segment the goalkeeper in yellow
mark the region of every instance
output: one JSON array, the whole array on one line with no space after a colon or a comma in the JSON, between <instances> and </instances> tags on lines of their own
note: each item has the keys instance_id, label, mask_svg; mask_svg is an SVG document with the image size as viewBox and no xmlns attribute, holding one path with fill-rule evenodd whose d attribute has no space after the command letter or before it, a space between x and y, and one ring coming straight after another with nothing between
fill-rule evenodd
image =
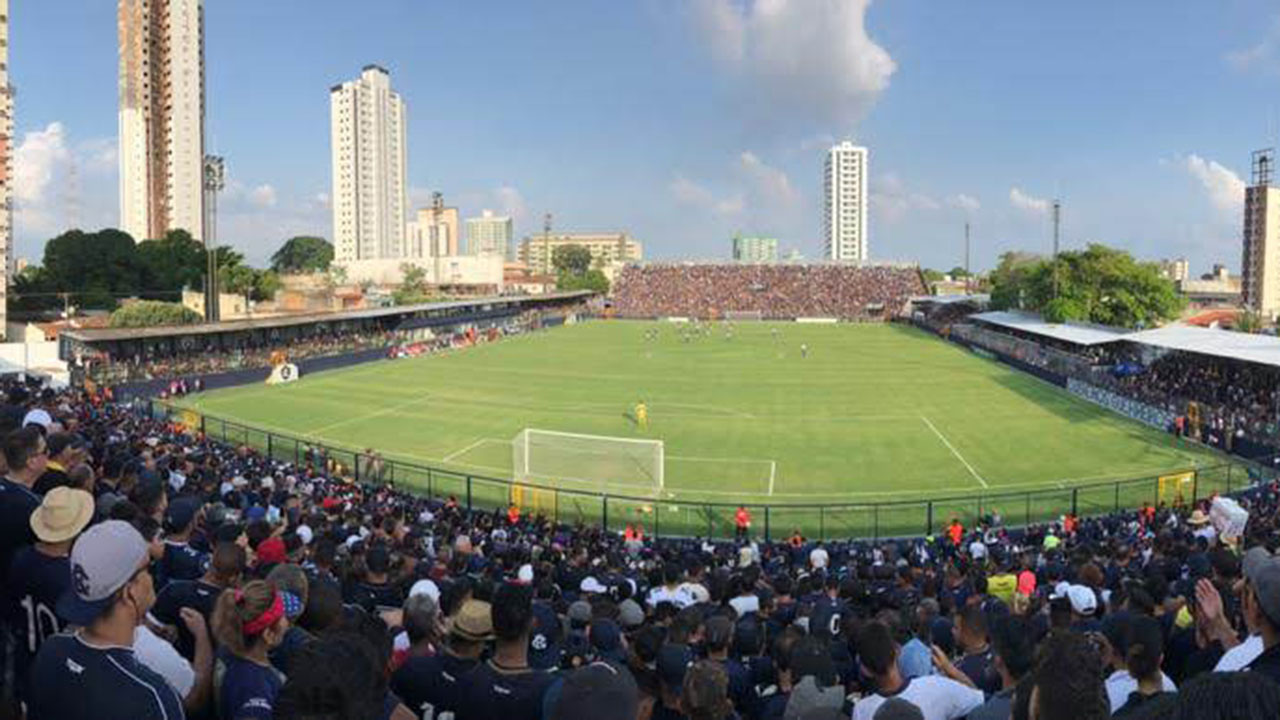
<instances>
[{"instance_id":1,"label":"goalkeeper in yellow","mask_svg":"<svg viewBox=\"0 0 1280 720\"><path fill-rule=\"evenodd\" d=\"M647 407L643 400L636 404L634 411L634 415L637 427L642 430L648 430L648 422Z\"/></svg>"}]
</instances>

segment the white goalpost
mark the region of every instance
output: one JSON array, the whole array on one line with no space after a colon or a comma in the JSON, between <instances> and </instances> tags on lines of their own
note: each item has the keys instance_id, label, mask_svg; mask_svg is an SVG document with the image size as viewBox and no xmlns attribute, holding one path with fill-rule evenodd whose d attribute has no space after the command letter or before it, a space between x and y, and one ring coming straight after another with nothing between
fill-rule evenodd
<instances>
[{"instance_id":1,"label":"white goalpost","mask_svg":"<svg viewBox=\"0 0 1280 720\"><path fill-rule=\"evenodd\" d=\"M572 433L526 428L516 435L512 442L513 454L513 478L517 483L536 482L550 483L567 480L582 481L611 486L628 486L650 490L664 489L664 443L660 440L626 438Z\"/></svg>"}]
</instances>

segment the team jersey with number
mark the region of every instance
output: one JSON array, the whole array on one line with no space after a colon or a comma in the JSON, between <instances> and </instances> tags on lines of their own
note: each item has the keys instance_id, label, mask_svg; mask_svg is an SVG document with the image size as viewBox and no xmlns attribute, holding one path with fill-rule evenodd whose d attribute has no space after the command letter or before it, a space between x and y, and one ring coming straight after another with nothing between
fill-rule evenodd
<instances>
[{"instance_id":1,"label":"team jersey with number","mask_svg":"<svg viewBox=\"0 0 1280 720\"><path fill-rule=\"evenodd\" d=\"M44 641L62 631L66 625L55 613L57 600L70 586L70 563L67 557L51 557L29 546L18 551L12 561L4 590L5 604L4 617L15 638L14 651L16 686L20 698L26 698L26 678L31 664Z\"/></svg>"}]
</instances>

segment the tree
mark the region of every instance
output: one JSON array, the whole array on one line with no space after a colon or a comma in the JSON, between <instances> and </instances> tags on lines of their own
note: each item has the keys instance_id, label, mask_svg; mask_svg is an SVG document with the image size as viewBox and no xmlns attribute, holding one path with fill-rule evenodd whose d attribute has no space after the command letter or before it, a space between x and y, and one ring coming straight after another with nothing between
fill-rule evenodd
<instances>
[{"instance_id":1,"label":"tree","mask_svg":"<svg viewBox=\"0 0 1280 720\"><path fill-rule=\"evenodd\" d=\"M271 269L280 274L317 272L325 272L329 268L334 256L334 246L323 238L310 236L295 236L286 241L271 258Z\"/></svg>"},{"instance_id":2,"label":"tree","mask_svg":"<svg viewBox=\"0 0 1280 720\"><path fill-rule=\"evenodd\" d=\"M274 299L277 292L281 287L282 284L279 276L275 270L258 270L253 291L252 299L256 301L269 301Z\"/></svg>"},{"instance_id":3,"label":"tree","mask_svg":"<svg viewBox=\"0 0 1280 720\"><path fill-rule=\"evenodd\" d=\"M581 245L570 244L561 246L555 248L552 255L552 265L558 274L568 273L572 275L580 276L588 272L592 266L592 256L589 249Z\"/></svg>"},{"instance_id":4,"label":"tree","mask_svg":"<svg viewBox=\"0 0 1280 720\"><path fill-rule=\"evenodd\" d=\"M161 239L144 241L137 245L137 251L144 278L143 282L145 292L140 293L143 297L172 296L184 288L201 288L207 271L207 253L204 245L194 239L186 230L171 230ZM219 248L217 258L226 260L234 251Z\"/></svg>"},{"instance_id":5,"label":"tree","mask_svg":"<svg viewBox=\"0 0 1280 720\"><path fill-rule=\"evenodd\" d=\"M992 305L997 308L1023 308L1039 312L1050 322L1083 321L1119 327L1144 327L1177 317L1186 301L1177 294L1174 283L1161 275L1158 264L1137 262L1129 253L1093 243L1086 250L1062 252L1056 259L1024 261L1010 253L1005 254L993 275Z\"/></svg>"},{"instance_id":6,"label":"tree","mask_svg":"<svg viewBox=\"0 0 1280 720\"><path fill-rule=\"evenodd\" d=\"M610 283L602 271L597 269L592 269L580 275L573 275L563 272L557 279L557 289L563 291L588 290L599 293L605 294L609 291Z\"/></svg>"},{"instance_id":7,"label":"tree","mask_svg":"<svg viewBox=\"0 0 1280 720\"><path fill-rule=\"evenodd\" d=\"M83 307L94 308L110 308L115 306L116 297L136 294L141 288L142 274L135 244L129 235L119 230L108 229L93 233L72 230L49 240L44 249L43 272L40 276L43 292L72 293L76 303Z\"/></svg>"},{"instance_id":8,"label":"tree","mask_svg":"<svg viewBox=\"0 0 1280 720\"><path fill-rule=\"evenodd\" d=\"M931 284L939 282L943 280L945 276L941 271L930 269L924 269L922 272L923 279L927 284Z\"/></svg>"},{"instance_id":9,"label":"tree","mask_svg":"<svg viewBox=\"0 0 1280 720\"><path fill-rule=\"evenodd\" d=\"M969 276L969 272L962 267L958 266L954 266L948 273L953 279L961 279Z\"/></svg>"},{"instance_id":10,"label":"tree","mask_svg":"<svg viewBox=\"0 0 1280 720\"><path fill-rule=\"evenodd\" d=\"M1240 312L1235 321L1234 325L1234 329L1239 332L1248 333L1256 333L1260 332L1264 324L1261 315L1254 310L1246 308Z\"/></svg>"},{"instance_id":11,"label":"tree","mask_svg":"<svg viewBox=\"0 0 1280 720\"><path fill-rule=\"evenodd\" d=\"M140 300L121 307L110 315L109 323L112 328L134 328L173 325L187 325L201 322L201 315L179 303L144 300Z\"/></svg>"},{"instance_id":12,"label":"tree","mask_svg":"<svg viewBox=\"0 0 1280 720\"><path fill-rule=\"evenodd\" d=\"M406 305L423 303L430 301L430 295L426 280L426 272L424 268L410 263L402 263L400 267L402 274L402 284L392 292L392 298L395 305Z\"/></svg>"}]
</instances>

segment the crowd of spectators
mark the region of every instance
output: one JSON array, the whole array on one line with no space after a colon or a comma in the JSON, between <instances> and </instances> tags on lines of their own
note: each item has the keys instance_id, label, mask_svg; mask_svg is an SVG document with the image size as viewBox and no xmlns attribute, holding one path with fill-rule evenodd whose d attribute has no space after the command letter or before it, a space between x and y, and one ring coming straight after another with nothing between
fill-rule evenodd
<instances>
[{"instance_id":1,"label":"crowd of spectators","mask_svg":"<svg viewBox=\"0 0 1280 720\"><path fill-rule=\"evenodd\" d=\"M103 386L158 379L173 379L246 369L270 367L274 358L285 345L290 361L347 354L368 349L391 347L396 341L396 333L380 329L343 331L335 330L314 333L310 336L285 339L246 333L243 344L233 348L225 348L206 345L198 338L192 338L190 343L162 352L156 348L147 353L128 356L101 355L81 358L80 364L86 378Z\"/></svg>"},{"instance_id":2,"label":"crowd of spectators","mask_svg":"<svg viewBox=\"0 0 1280 720\"><path fill-rule=\"evenodd\" d=\"M907 298L927 293L918 269L910 267L827 264L761 264L757 265L675 264L628 265L618 274L613 291L613 312L622 317L656 317L683 316L710 319L740 313L757 313L764 319L831 317L851 320L894 317L904 309Z\"/></svg>"},{"instance_id":3,"label":"crowd of spectators","mask_svg":"<svg viewBox=\"0 0 1280 720\"><path fill-rule=\"evenodd\" d=\"M972 529L953 522L935 537L869 542L764 541L749 530L734 542L663 538L559 524L516 508L485 511L342 477L310 454L297 465L209 439L99 396L12 383L0 411L4 479L0 483L0 612L6 644L0 694L4 715L38 720L257 719L658 720L927 719L1260 718L1280 715L1280 559L1275 558L1280 487L1265 481L1236 495L1250 519L1239 537L1224 537L1200 507L1141 509L1026 528L1007 528L995 517Z\"/></svg>"}]
</instances>

